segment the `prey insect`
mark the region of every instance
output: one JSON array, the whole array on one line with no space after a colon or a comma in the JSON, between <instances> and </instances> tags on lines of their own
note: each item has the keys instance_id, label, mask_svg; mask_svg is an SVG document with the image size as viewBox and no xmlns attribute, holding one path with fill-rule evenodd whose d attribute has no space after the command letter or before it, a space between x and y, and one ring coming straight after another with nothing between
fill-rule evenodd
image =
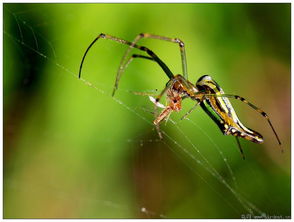
<instances>
[{"instance_id":1,"label":"prey insect","mask_svg":"<svg viewBox=\"0 0 294 222\"><path fill-rule=\"evenodd\" d=\"M178 112L182 109L182 101L187 98L195 101L195 105L182 117L184 118L188 115L199 105L217 125L224 135L231 135L235 137L243 159L245 159L243 151L239 139L240 137L255 143L261 143L264 141L261 134L251 129L244 126L239 119L233 107L228 98L233 98L243 102L248 105L262 115L268 122L280 146L281 142L267 114L262 110L238 95L225 94L223 90L209 75L205 75L199 78L195 85L188 80L187 66L184 42L177 38L170 38L146 33L142 33L137 36L133 42L126 41L126 40L109 35L101 33L88 47L82 58L79 71L79 78L80 78L83 65L86 55L95 42L101 38L111 40L129 46L121 60L119 68L117 72L116 79L112 95L113 97L118 87L119 81L124 71L131 62L136 58L146 59L157 63L162 69L169 79L165 87L155 99L152 99L155 106L163 108L160 114L157 115L154 122L160 138L162 137L159 127L160 123L167 118L173 111ZM180 49L182 64L183 75L178 74L174 75L168 67L153 51L146 47L138 45L137 42L143 38L157 39L179 44ZM139 54L133 54L128 58L133 47L145 53L145 55ZM158 102L166 93L167 106L164 106Z\"/></svg>"}]
</instances>

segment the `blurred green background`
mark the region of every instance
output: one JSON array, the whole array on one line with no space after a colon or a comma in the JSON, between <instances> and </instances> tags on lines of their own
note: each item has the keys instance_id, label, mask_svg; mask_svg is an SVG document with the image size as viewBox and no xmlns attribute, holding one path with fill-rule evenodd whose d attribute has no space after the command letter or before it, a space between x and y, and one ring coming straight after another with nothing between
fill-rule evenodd
<instances>
[{"instance_id":1,"label":"blurred green background","mask_svg":"<svg viewBox=\"0 0 294 222\"><path fill-rule=\"evenodd\" d=\"M290 49L290 28L291 4L11 4L5 3L3 7L4 21L4 153L4 218L240 218L258 215L289 217L290 213ZM264 118L245 104L238 101L232 102L243 124L261 133L266 141L262 144L255 144L248 141L240 140L247 160L242 159L233 136L224 136L200 107L189 116L189 120L179 120L193 105L192 101L184 100L182 112L171 114L170 121L160 127L165 133L163 142L159 140L153 125L153 106L148 97L135 95L131 91L146 92L163 89L168 78L156 64L147 60L138 59L131 63L122 78L115 98L110 97L120 59L127 47L112 41L101 39L93 46L84 63L83 76L84 81L77 78L78 71L82 56L90 42L102 32L132 41L138 33L144 32L182 39L186 45L189 80L194 83L204 74L209 74L218 82L225 92L242 96L263 109L268 113L282 141L282 146L285 152L281 152L273 133ZM178 45L158 40L142 39L139 44L149 47L162 58L176 75L182 70Z\"/></svg>"}]
</instances>

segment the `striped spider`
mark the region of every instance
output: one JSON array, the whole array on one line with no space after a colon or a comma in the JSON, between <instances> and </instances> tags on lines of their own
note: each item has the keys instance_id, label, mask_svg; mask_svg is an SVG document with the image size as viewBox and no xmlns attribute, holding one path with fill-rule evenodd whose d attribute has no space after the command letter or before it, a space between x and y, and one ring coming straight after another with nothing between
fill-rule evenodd
<instances>
[{"instance_id":1,"label":"striped spider","mask_svg":"<svg viewBox=\"0 0 294 222\"><path fill-rule=\"evenodd\" d=\"M174 111L179 112L182 108L181 104L183 99L189 98L196 102L195 105L182 117L184 118L189 114L200 104L201 107L218 126L224 135L231 135L235 137L243 159L245 159L244 154L238 137L260 144L264 141L262 135L255 131L244 126L239 119L233 107L228 98L233 98L241 101L248 105L266 118L280 146L281 142L268 116L265 112L243 98L237 95L225 94L221 87L209 76L205 75L199 78L195 85L188 80L185 46L184 42L177 38L170 38L146 33L142 33L137 36L133 42L131 42L109 35L101 33L88 47L82 58L79 71L79 79L81 76L81 72L84 60L89 50L98 39L102 38L112 40L119 43L124 44L129 46L122 59L118 70L112 96L114 96L116 89L117 91L119 81L124 71L130 62L136 58L147 59L156 62L162 69L168 77L169 79L165 87L159 95L155 99L151 98L156 107L161 107L163 109L153 122L155 125L160 138L162 137L159 127L160 123L170 115ZM137 42L143 38L147 38L163 40L178 44L180 49L182 64L183 75L178 74L174 75L168 67L153 51L146 47L138 45ZM148 55L134 54L129 58L128 57L132 48L138 49L146 53ZM167 106L164 106L159 103L161 97L166 94L167 98Z\"/></svg>"}]
</instances>

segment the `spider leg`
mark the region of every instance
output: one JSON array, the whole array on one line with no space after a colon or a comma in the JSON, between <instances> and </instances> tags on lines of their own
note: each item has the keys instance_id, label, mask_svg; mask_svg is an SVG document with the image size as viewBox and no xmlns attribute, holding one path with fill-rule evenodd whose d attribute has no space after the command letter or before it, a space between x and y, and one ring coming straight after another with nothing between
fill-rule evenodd
<instances>
[{"instance_id":1,"label":"spider leg","mask_svg":"<svg viewBox=\"0 0 294 222\"><path fill-rule=\"evenodd\" d=\"M237 95L227 94L215 95L217 94L208 94L205 96L209 96L222 97L233 98L241 101L248 105L259 113L265 118L266 118L279 144L280 146L281 144L281 142L271 122L269 117L268 116L264 111L257 107L253 104L249 102L244 98Z\"/></svg>"},{"instance_id":2,"label":"spider leg","mask_svg":"<svg viewBox=\"0 0 294 222\"><path fill-rule=\"evenodd\" d=\"M242 149L240 142L238 137L235 137L237 142L238 147L241 153L243 160L245 160L245 156Z\"/></svg>"},{"instance_id":3,"label":"spider leg","mask_svg":"<svg viewBox=\"0 0 294 222\"><path fill-rule=\"evenodd\" d=\"M148 96L154 98L152 97L157 96L157 94L150 92L143 92L131 91L129 91L135 95L144 96Z\"/></svg>"},{"instance_id":4,"label":"spider leg","mask_svg":"<svg viewBox=\"0 0 294 222\"><path fill-rule=\"evenodd\" d=\"M165 126L166 126L168 122L171 115L171 111L167 116L166 118L165 116Z\"/></svg>"},{"instance_id":5,"label":"spider leg","mask_svg":"<svg viewBox=\"0 0 294 222\"><path fill-rule=\"evenodd\" d=\"M165 107L163 111L159 114L158 113L158 103L161 98L172 85L174 83L174 79L171 79L166 85L166 86L156 98L153 102L154 104L154 113L155 117L154 124L158 133L160 139L163 139L162 134L159 127L160 123L170 115L172 111L171 107ZM141 58L148 59L154 61L155 61L155 59L151 57L145 56L143 55L133 54L126 63L125 66L126 67L131 63L134 58ZM115 91L115 90L118 86L118 83L121 77L122 73L119 74L121 75L117 75L113 95ZM149 95L150 97L150 94L144 93L136 93L134 94L143 95Z\"/></svg>"},{"instance_id":6,"label":"spider leg","mask_svg":"<svg viewBox=\"0 0 294 222\"><path fill-rule=\"evenodd\" d=\"M78 76L80 79L81 75L82 68L84 61L84 60L88 52L93 45L101 36L101 33L99 36L95 38L93 42L89 45L84 54L82 58L82 59L79 70L79 76Z\"/></svg>"},{"instance_id":7,"label":"spider leg","mask_svg":"<svg viewBox=\"0 0 294 222\"><path fill-rule=\"evenodd\" d=\"M119 75L126 69L126 65L125 61L131 50L134 46L140 39L145 38L157 39L171 42L179 44L181 56L182 64L183 76L187 79L188 79L187 68L186 55L185 50L185 46L184 42L177 38L172 38L156 35L151 34L147 33L140 33L140 34L136 36L136 37L132 43L126 51L121 60L119 68L117 72L117 75Z\"/></svg>"},{"instance_id":8,"label":"spider leg","mask_svg":"<svg viewBox=\"0 0 294 222\"><path fill-rule=\"evenodd\" d=\"M125 66L126 69L128 65L132 62L134 58L142 58L147 59L153 61L155 61L154 58L142 55L137 54L133 54L126 63ZM114 96L116 89L117 91L119 81L123 73L124 72L118 72L116 77L115 84L113 89L112 96Z\"/></svg>"},{"instance_id":9,"label":"spider leg","mask_svg":"<svg viewBox=\"0 0 294 222\"><path fill-rule=\"evenodd\" d=\"M190 115L192 111L194 111L201 101L203 101L205 95L205 91L198 91L197 93L191 94L194 96L190 97L192 96L188 96L186 95L182 96L182 100L187 98L191 98L196 101L196 103L182 118L181 116L181 120L185 119L188 115Z\"/></svg>"},{"instance_id":10,"label":"spider leg","mask_svg":"<svg viewBox=\"0 0 294 222\"><path fill-rule=\"evenodd\" d=\"M191 115L191 112L195 109L197 109L195 108L199 105L200 101L196 101L198 102L185 114L182 118L181 116L181 120L185 119L190 113Z\"/></svg>"},{"instance_id":11,"label":"spider leg","mask_svg":"<svg viewBox=\"0 0 294 222\"><path fill-rule=\"evenodd\" d=\"M156 98L156 102L155 100L156 103L160 101L161 97L165 94L167 90L171 88L175 80L176 79L173 79L169 80L169 81L166 85L166 86Z\"/></svg>"},{"instance_id":12,"label":"spider leg","mask_svg":"<svg viewBox=\"0 0 294 222\"><path fill-rule=\"evenodd\" d=\"M101 33L98 37L96 37L92 43L89 46L84 54L80 65L79 74L79 79L81 76L81 72L84 60L89 50L97 40L101 38L108 39L115 41L119 43L131 46L145 52L151 57L152 57L155 62L157 62L164 71L169 78L171 79L175 76L173 74L167 66L154 52L147 48L146 47L137 45L125 40L109 35Z\"/></svg>"}]
</instances>

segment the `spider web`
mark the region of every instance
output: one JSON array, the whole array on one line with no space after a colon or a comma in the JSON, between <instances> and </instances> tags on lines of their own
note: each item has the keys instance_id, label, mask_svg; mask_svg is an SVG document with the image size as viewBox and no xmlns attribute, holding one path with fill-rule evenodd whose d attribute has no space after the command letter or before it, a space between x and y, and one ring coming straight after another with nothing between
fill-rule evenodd
<instances>
[{"instance_id":1,"label":"spider web","mask_svg":"<svg viewBox=\"0 0 294 222\"><path fill-rule=\"evenodd\" d=\"M227 192L231 193L245 212L254 215L265 217L266 213L247 198L245 194L240 191L236 177L227 157L222 151L222 147L216 143L206 131L189 116L184 122L191 125L205 137L211 146L222 161L222 164L226 169L229 176L223 176L215 165L202 151L199 147L202 144L198 144L182 129L178 119L170 118L166 124L175 130L180 139L176 137L171 133L165 130L165 127L161 127L164 137L163 141L151 139L146 141L142 140L138 140L131 138L125 138L125 143L139 143L144 144L150 142L162 144L166 146L194 173L197 178L199 178L234 211L239 212L236 207L229 198L219 191L211 184L206 176L201 175L197 169L199 167L205 171L213 178L221 184ZM23 47L43 58L49 66L53 65L63 74L72 77L73 81L77 81L91 88L105 98L111 97L108 92L111 87L101 82L95 84L88 80L83 78L79 79L77 75L77 68L79 64L76 64L75 70L59 62L59 56L54 47L56 40L52 41L44 34L39 32L35 27L24 20L21 16L26 13L30 13L30 11L23 11L13 12L4 6L4 11L13 17L13 22L15 22L18 28L18 34L12 33L4 27L4 33L6 41L10 40L20 49ZM153 119L151 113L147 116L139 112L136 107L127 100L120 99L116 97L112 97L112 101L125 109L131 114L137 117L143 123L147 123L154 130ZM89 200L94 204L99 204L116 209L127 209L131 207L117 203L114 201L94 198ZM167 218L168 216L158 212L154 212L143 205L136 210L151 217ZM33 45L26 42L26 38L22 29L27 29L31 31L35 44ZM40 47L39 41L45 42L50 50L50 52L44 52ZM134 96L128 88L119 87L119 92L128 95ZM145 96L145 100L149 109L152 105ZM67 191L58 191L61 197ZM15 182L9 181L10 185ZM48 189L53 189L48 186Z\"/></svg>"}]
</instances>

